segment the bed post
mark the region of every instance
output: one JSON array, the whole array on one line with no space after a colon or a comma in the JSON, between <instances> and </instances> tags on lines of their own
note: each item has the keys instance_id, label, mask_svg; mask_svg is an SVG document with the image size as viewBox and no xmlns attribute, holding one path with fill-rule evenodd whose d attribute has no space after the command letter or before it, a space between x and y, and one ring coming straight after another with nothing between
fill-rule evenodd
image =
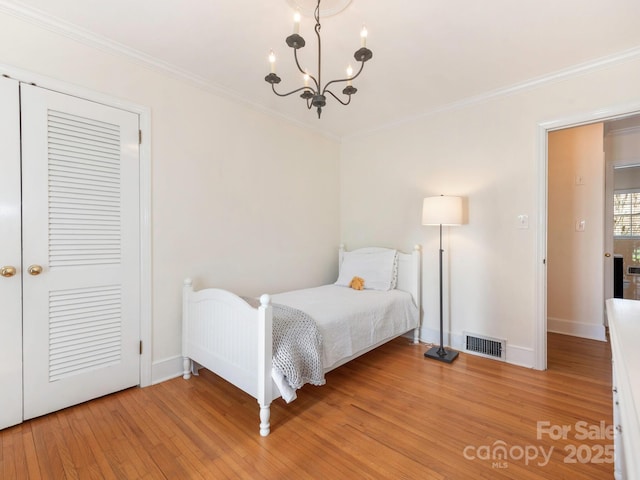
<instances>
[{"instance_id":1,"label":"bed post","mask_svg":"<svg viewBox=\"0 0 640 480\"><path fill-rule=\"evenodd\" d=\"M188 323L186 320L189 316L189 311L190 297L193 292L193 286L191 278L184 279L183 290L183 299L182 322L182 344L183 366L183 379L188 380L191 375L191 360L187 355L188 329Z\"/></svg>"},{"instance_id":2,"label":"bed post","mask_svg":"<svg viewBox=\"0 0 640 480\"><path fill-rule=\"evenodd\" d=\"M270 304L270 296L265 294L260 297L259 318L258 347L258 392L257 399L260 406L260 436L268 436L270 432L270 405L273 398L272 389L273 384L271 375L272 367L272 308Z\"/></svg>"},{"instance_id":3,"label":"bed post","mask_svg":"<svg viewBox=\"0 0 640 480\"><path fill-rule=\"evenodd\" d=\"M419 318L422 318L421 301L421 270L422 266L421 259L421 245L416 244L412 253L413 267L414 271L413 274L414 278L412 294L418 308ZM414 330L414 338L413 343L418 345L420 338L420 327L421 321L419 324Z\"/></svg>"}]
</instances>

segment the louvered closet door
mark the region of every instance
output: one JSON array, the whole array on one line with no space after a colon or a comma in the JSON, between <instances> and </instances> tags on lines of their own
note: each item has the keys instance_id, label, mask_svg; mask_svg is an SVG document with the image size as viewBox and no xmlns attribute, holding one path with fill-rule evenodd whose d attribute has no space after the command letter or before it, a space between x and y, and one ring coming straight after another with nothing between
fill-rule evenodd
<instances>
[{"instance_id":1,"label":"louvered closet door","mask_svg":"<svg viewBox=\"0 0 640 480\"><path fill-rule=\"evenodd\" d=\"M0 278L0 429L22 422L22 310L21 287L21 243L20 220L20 146L18 82L0 76L0 260L0 268L3 274Z\"/></svg>"},{"instance_id":2,"label":"louvered closet door","mask_svg":"<svg viewBox=\"0 0 640 480\"><path fill-rule=\"evenodd\" d=\"M31 418L122 389L139 384L139 222L138 115L32 86L21 84L23 214L23 281L24 419Z\"/></svg>"}]
</instances>

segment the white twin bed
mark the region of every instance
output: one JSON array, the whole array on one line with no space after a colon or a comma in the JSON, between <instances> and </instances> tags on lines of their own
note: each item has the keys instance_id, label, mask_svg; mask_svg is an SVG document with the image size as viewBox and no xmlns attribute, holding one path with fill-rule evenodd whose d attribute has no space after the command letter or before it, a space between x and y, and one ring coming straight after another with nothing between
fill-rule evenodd
<instances>
[{"instance_id":1,"label":"white twin bed","mask_svg":"<svg viewBox=\"0 0 640 480\"><path fill-rule=\"evenodd\" d=\"M341 245L339 253L339 277L335 284L271 295L262 295L259 301L240 297L226 290L209 288L194 292L191 279L185 280L183 290L183 327L182 352L184 359L184 378L189 380L195 364L205 367L257 399L260 407L260 433L263 437L270 433L270 403L281 396L288 402L295 399L295 390L304 382L322 385L325 373L405 333L412 331L414 344L419 342L420 280L421 262L419 245L409 254L382 248L367 248L346 252ZM364 290L355 290L348 286L354 275L364 279Z\"/></svg>"}]
</instances>

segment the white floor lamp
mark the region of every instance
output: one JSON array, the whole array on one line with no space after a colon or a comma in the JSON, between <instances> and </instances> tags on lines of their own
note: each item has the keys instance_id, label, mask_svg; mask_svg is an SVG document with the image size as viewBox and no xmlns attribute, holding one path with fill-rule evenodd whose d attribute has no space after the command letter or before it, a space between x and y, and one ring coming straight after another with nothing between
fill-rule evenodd
<instances>
[{"instance_id":1,"label":"white floor lamp","mask_svg":"<svg viewBox=\"0 0 640 480\"><path fill-rule=\"evenodd\" d=\"M422 225L438 225L440 229L439 270L440 320L440 345L432 347L428 351L424 353L425 357L449 363L453 362L458 355L458 351L448 350L444 349L443 332L443 259L442 236L442 227L462 224L462 197L440 195L431 197L424 198L422 216Z\"/></svg>"}]
</instances>

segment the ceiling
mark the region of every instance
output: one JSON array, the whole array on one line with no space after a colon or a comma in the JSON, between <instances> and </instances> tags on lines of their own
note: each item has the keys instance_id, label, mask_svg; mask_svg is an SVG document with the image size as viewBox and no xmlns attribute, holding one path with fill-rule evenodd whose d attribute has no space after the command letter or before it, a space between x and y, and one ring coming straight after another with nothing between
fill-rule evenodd
<instances>
[{"instance_id":1,"label":"ceiling","mask_svg":"<svg viewBox=\"0 0 640 480\"><path fill-rule=\"evenodd\" d=\"M352 55L360 46L359 30L365 23L369 33L367 45L373 52L373 59L366 63L363 73L353 84L359 90L346 108L329 97L321 119L296 95L285 98L276 97L263 77L269 72L268 53L272 48L277 54L277 73L282 78L281 89L286 92L302 85L301 75L295 73L292 50L283 41L293 30L291 2L311 0L24 0L18 2L3 0L4 5L16 5L20 11L74 30L78 27L90 35L102 37L133 50L138 56L168 67L214 90L312 127L328 134L340 137L385 126L441 109L461 101L515 85L603 57L640 46L640 1L636 0L430 0L325 0L324 5L348 4L342 12L321 20L323 81L342 77L349 62L357 67ZM308 45L299 51L300 63L314 74L317 69L317 47L312 18L303 17L300 32Z\"/></svg>"}]
</instances>

